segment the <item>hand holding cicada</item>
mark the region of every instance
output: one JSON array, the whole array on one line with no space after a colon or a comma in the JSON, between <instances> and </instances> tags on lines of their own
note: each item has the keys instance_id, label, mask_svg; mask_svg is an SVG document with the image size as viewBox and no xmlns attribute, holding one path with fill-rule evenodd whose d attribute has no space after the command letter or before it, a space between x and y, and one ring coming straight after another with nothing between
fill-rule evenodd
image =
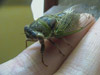
<instances>
[{"instance_id":1,"label":"hand holding cicada","mask_svg":"<svg viewBox=\"0 0 100 75\"><path fill-rule=\"evenodd\" d=\"M46 15L39 18L31 24L29 26L25 26L24 30L27 38L26 43L26 47L27 45L27 41L38 41L38 39L41 45L41 49L42 61L45 66L47 66L44 62L43 56L45 49L44 39L48 39L51 43L52 44L57 48L60 53L64 56L64 53L60 50L63 50L59 48L56 44L56 43L51 40L51 38L59 38L57 39L61 38L65 37L65 36L73 34L80 31L87 26L87 24L81 25L79 22L80 18L81 19L80 17L84 15L85 16L90 15L88 14L75 13L73 10L66 10L68 11L64 11L53 15ZM72 47L70 42L67 42L67 46L68 44L71 48ZM90 18L86 18L87 20Z\"/></svg>"},{"instance_id":2,"label":"hand holding cicada","mask_svg":"<svg viewBox=\"0 0 100 75\"><path fill-rule=\"evenodd\" d=\"M100 18L99 20L91 29L87 35L82 39L82 38L85 34L93 24L94 23L94 19L91 15L87 14L86 14L82 16L81 16L79 20L79 24L83 26L83 25L87 25L87 27L81 31L72 35L64 37L65 41L62 40L63 39L51 39L55 42L65 55L65 57L58 53L57 48L52 45L49 41L45 40L45 46L44 59L46 64L48 64L48 67L45 67L41 62L41 53L40 55L41 44L38 42L37 42L30 46L16 57L13 59L5 63L0 65L0 75L14 75L18 74L25 75L58 75L62 74L63 75L73 75L82 73L84 75L87 73L91 75L92 74L96 75L99 74L100 74L98 66L100 65L99 60L100 59L99 56L100 50L99 45L100 43L99 38L99 34L100 26L99 28L100 22ZM71 46L66 45L66 43L65 40L70 43L73 48L69 47ZM79 42L81 39L83 40L80 43ZM78 43L80 44L77 47L76 46ZM75 48L75 47L77 48L75 50L72 49ZM73 50L73 52L71 51ZM66 56L66 60L65 58ZM95 63L97 64L94 64Z\"/></svg>"}]
</instances>

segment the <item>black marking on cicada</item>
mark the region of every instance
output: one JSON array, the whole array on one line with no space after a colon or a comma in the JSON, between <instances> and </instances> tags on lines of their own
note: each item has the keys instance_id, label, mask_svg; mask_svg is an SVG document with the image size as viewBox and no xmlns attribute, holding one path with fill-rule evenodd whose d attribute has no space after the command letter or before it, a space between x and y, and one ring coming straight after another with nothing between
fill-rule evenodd
<instances>
[{"instance_id":1,"label":"black marking on cicada","mask_svg":"<svg viewBox=\"0 0 100 75\"><path fill-rule=\"evenodd\" d=\"M41 45L41 51L42 57L42 61L45 66L47 66L44 62L43 58L44 50L45 50L44 39L49 39L50 42L57 47L57 48L62 55L64 55L56 45L55 43L50 40L51 37L60 38L74 33L79 31L83 28L85 27L80 27L79 25L79 21L80 15L79 13L75 13L72 11L63 11L65 12L61 12L53 15L46 15L39 18L31 24L29 26L25 26L24 30L27 38L26 43L27 41L31 41L35 40L36 42L38 39ZM26 45L27 47L27 42Z\"/></svg>"}]
</instances>

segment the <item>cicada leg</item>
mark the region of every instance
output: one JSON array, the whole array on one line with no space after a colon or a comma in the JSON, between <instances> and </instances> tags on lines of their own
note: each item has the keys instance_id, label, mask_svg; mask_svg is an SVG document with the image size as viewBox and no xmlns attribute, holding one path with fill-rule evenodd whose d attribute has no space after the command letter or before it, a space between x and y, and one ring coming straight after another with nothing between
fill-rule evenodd
<instances>
[{"instance_id":1,"label":"cicada leg","mask_svg":"<svg viewBox=\"0 0 100 75\"><path fill-rule=\"evenodd\" d=\"M46 67L49 66L44 63L44 49L45 51L44 39L39 38L39 41L41 45L41 52L42 58L42 62Z\"/></svg>"},{"instance_id":2,"label":"cicada leg","mask_svg":"<svg viewBox=\"0 0 100 75\"><path fill-rule=\"evenodd\" d=\"M50 39L48 39L51 43L52 44L56 47L60 54L63 54L61 55L65 56L61 51L58 46L57 46L55 42L54 42Z\"/></svg>"},{"instance_id":3,"label":"cicada leg","mask_svg":"<svg viewBox=\"0 0 100 75\"><path fill-rule=\"evenodd\" d=\"M27 40L25 41L26 47L27 49Z\"/></svg>"},{"instance_id":4,"label":"cicada leg","mask_svg":"<svg viewBox=\"0 0 100 75\"><path fill-rule=\"evenodd\" d=\"M33 41L30 39L26 39L25 43L26 45L26 49L27 47L27 42L29 41Z\"/></svg>"}]
</instances>

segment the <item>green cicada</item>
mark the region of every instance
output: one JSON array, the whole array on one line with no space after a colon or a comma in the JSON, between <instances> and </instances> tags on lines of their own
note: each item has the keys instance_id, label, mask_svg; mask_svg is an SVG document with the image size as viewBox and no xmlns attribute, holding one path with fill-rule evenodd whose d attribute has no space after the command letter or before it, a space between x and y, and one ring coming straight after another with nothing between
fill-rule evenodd
<instances>
[{"instance_id":1,"label":"green cicada","mask_svg":"<svg viewBox=\"0 0 100 75\"><path fill-rule=\"evenodd\" d=\"M27 45L27 41L31 41L35 40L36 42L38 39L41 45L41 49L42 59L43 64L46 65L44 62L43 57L44 49L45 51L44 39L48 39L52 44L56 46L55 44L51 39L51 37L60 38L74 33L79 31L83 29L85 27L80 26L79 23L80 13L75 13L72 11L65 11L52 15L45 15L39 18L31 24L29 26L25 26L24 29L27 39L26 41L26 45ZM60 50L58 51L63 54Z\"/></svg>"}]
</instances>

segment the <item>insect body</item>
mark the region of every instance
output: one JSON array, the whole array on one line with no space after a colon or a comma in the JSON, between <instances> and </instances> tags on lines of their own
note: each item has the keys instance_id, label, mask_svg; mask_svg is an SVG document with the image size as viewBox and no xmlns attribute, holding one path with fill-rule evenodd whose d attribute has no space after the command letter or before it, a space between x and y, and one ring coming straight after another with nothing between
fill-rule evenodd
<instances>
[{"instance_id":1,"label":"insect body","mask_svg":"<svg viewBox=\"0 0 100 75\"><path fill-rule=\"evenodd\" d=\"M66 11L68 12L63 11L65 12L61 12L53 15L46 15L39 18L31 24L29 26L25 26L24 29L27 39L26 41L36 40L34 41L37 41L38 39L41 45L41 49L42 59L43 64L46 65L43 60L43 54L45 49L44 40L44 39L48 39L52 43L54 44L54 42L52 42L50 38L53 37L58 38L62 38L60 37L66 36L70 34L72 34L79 31L83 28L85 27L80 27L79 22L80 15L81 14L72 12Z\"/></svg>"}]
</instances>

